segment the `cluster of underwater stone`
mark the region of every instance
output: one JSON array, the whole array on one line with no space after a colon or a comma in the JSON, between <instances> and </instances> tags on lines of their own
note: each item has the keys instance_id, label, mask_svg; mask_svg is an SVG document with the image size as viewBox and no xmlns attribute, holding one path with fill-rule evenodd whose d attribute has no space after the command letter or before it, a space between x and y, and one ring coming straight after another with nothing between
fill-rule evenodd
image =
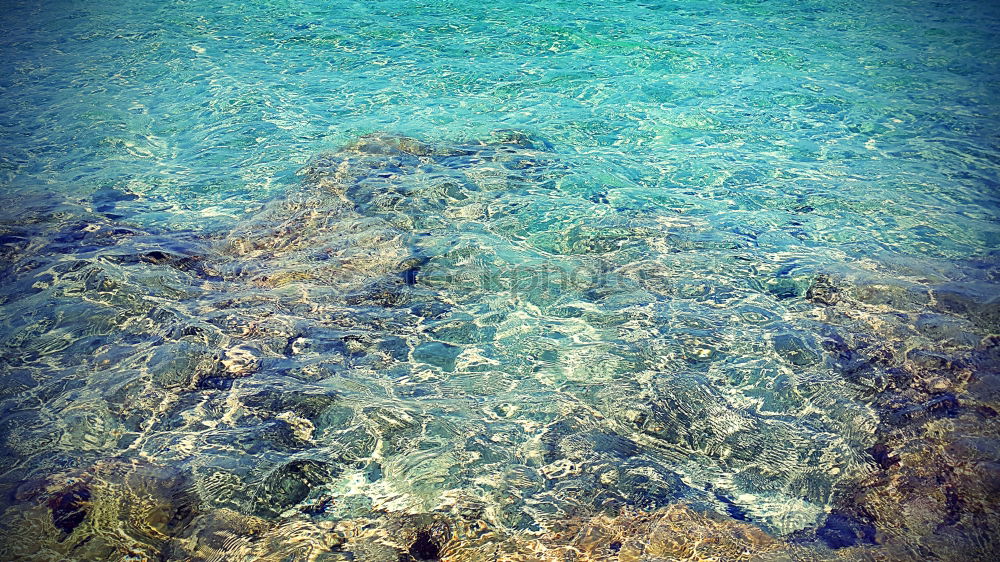
<instances>
[{"instance_id":1,"label":"cluster of underwater stone","mask_svg":"<svg viewBox=\"0 0 1000 562\"><path fill-rule=\"evenodd\" d=\"M199 500L187 475L172 468L138 460L109 459L81 469L66 470L40 478L23 482L12 491L13 505L5 510L0 526L0 535L3 539L2 556L7 559L32 560L106 560L158 558L167 542L189 524L198 512Z\"/></svg>"},{"instance_id":2,"label":"cluster of underwater stone","mask_svg":"<svg viewBox=\"0 0 1000 562\"><path fill-rule=\"evenodd\" d=\"M3 556L26 560L78 559L274 560L362 560L384 562L432 560L620 560L782 560L791 555L819 557L814 550L775 539L754 526L678 503L659 510L578 516L556 521L537 533L513 533L490 526L485 503L470 499L455 501L446 508L426 513L374 512L363 518L333 520L310 518L303 514L277 520L224 508L204 508L188 475L149 463L112 459L81 470L65 471L45 479L23 483L15 492L18 505L5 513L0 530L5 539Z\"/></svg>"},{"instance_id":3,"label":"cluster of underwater stone","mask_svg":"<svg viewBox=\"0 0 1000 562\"><path fill-rule=\"evenodd\" d=\"M644 450L654 450L662 465L645 469L657 475L671 474L665 464L684 465L688 486L719 489L716 508L742 510L781 529L802 528L820 516L843 473L863 470L866 460L854 453L865 440L866 414L812 400L815 387L837 388L837 380L801 380L767 405L789 416L820 406L831 411L848 410L837 423L816 416L801 427L735 407L731 395L711 391L717 382L705 375L704 370L726 370L725 355L738 355L717 338L714 346L690 334L703 322L708 338L728 314L724 305L756 289L708 287L714 294L692 291L655 267L668 254L693 250L739 250L690 219L634 216L625 221L618 208L615 224L575 222L572 209L582 208L598 215L608 204L597 201L572 200L571 195L552 188L538 196L538 182L527 182L529 194L510 188L449 203L454 206L473 205L486 211L478 215L461 213L462 222L449 217L445 236L428 229L413 244L426 259L421 266L421 281L454 302L452 316L463 305L495 299L498 287L473 287L464 292L436 283L436 271L455 267L471 256L479 263L498 257L500 271L536 259L579 267L597 255L598 271L609 276L588 287L559 286L550 291L507 292L517 308L536 306L543 312L545 327L528 324L511 338L502 324L490 333L464 334L461 339L422 343L414 352L430 348L429 357L458 353L456 345L487 342L488 357L511 369L523 368L562 395L599 411L595 426L604 425L604 433L641 440ZM348 199L366 201L383 191L372 187L369 173L357 174L357 162L364 162L363 170L384 165L384 153L397 156L382 181L398 193L411 184L396 176L408 163L417 168L421 158L431 162L443 152L412 141L379 138L376 150L368 138L352 149L320 159L320 165L307 169L307 177L330 192L349 194ZM410 222L415 217L440 215L411 189L390 208L369 203L365 211L419 232ZM792 336L778 334L773 340L777 353L800 372L819 364L814 352ZM541 456L537 470L566 479L573 464L565 455ZM568 480L567 487L600 489L599 471L585 464L574 469L588 478ZM796 498L805 498L795 511L804 514L799 521L773 519ZM472 242L454 261L454 251L435 244L453 243L467 231ZM666 351L676 340L668 325L673 324L688 348L680 358ZM840 439L835 423L856 426L856 443ZM687 493L687 485L667 486L660 502ZM557 338L583 338L588 344L564 350ZM456 357L430 362L448 372L455 371ZM620 462L622 458L606 453L601 462ZM578 229L601 234L594 243ZM561 424L553 422L546 434L559 433ZM432 328L430 335L438 338L448 333ZM476 238L478 228L491 234ZM688 313L671 319L675 310Z\"/></svg>"},{"instance_id":4,"label":"cluster of underwater stone","mask_svg":"<svg viewBox=\"0 0 1000 562\"><path fill-rule=\"evenodd\" d=\"M341 521L333 528L342 539L332 550L330 559L388 561L452 560L456 561L501 560L517 561L614 560L633 562L644 560L767 560L770 554L805 553L805 549L784 544L751 525L696 511L681 503L653 512L622 513L616 516L600 515L567 519L537 535L513 535L491 530L481 521L470 517L475 509L467 509L464 518L432 513L409 515L387 515L379 519Z\"/></svg>"},{"instance_id":5,"label":"cluster of underwater stone","mask_svg":"<svg viewBox=\"0 0 1000 562\"><path fill-rule=\"evenodd\" d=\"M1000 272L997 262L988 258L960 263L938 263L931 260L887 260L877 267L817 275L804 295L815 305L814 317L824 325L821 343L832 365L847 379L867 390L881 417L874 444L869 451L878 468L845 493L820 533L832 546L876 542L884 552L901 559L987 560L999 549L1000 517L994 499L1000 491L1000 392L1000 337Z\"/></svg>"},{"instance_id":6,"label":"cluster of underwater stone","mask_svg":"<svg viewBox=\"0 0 1000 562\"><path fill-rule=\"evenodd\" d=\"M428 299L413 310L401 307L409 297L401 288L414 285L412 248L406 247L408 229L364 208L363 196L345 208L326 184L307 195L278 202L264 215L222 240L196 239L188 233L166 234L117 225L104 201L95 201L96 211L78 208L58 210L36 223L13 220L5 225L7 302L3 365L16 375L5 380L5 481L36 480L39 474L59 473L62 466L86 466L118 453L148 457L187 469L203 502L271 517L296 507L320 486L373 454L388 454L419 438L430 416L401 408L386 395L376 371L408 360L409 355L444 369L454 344L413 346L405 339L416 323L446 313L447 305ZM511 179L534 173L521 135L442 154L454 160L443 169L464 167L477 158L527 171L510 175ZM365 140L340 154L367 153L368 164L384 165L384 151L408 140L389 137ZM91 503L70 489L56 503ZM72 519L91 520L94 510L74 508ZM16 511L34 496L23 495L9 509ZM262 371L279 375L262 381L251 376ZM51 521L64 519L56 508ZM497 174L480 174L496 183Z\"/></svg>"},{"instance_id":7,"label":"cluster of underwater stone","mask_svg":"<svg viewBox=\"0 0 1000 562\"><path fill-rule=\"evenodd\" d=\"M223 237L200 239L120 227L105 216L87 215L53 239L51 248L18 249L22 267L8 277L43 303L86 307L91 321L106 322L97 333L84 322L59 327L67 334L94 333L81 366L77 349L44 347L33 358L20 355L26 332L5 348L43 396L73 395L46 405L59 422L49 425L31 407L7 422L42 432L55 425L62 434L48 447L18 449L9 478L61 472L57 463L98 464L123 451L183 469L206 517L253 518L247 529L272 528L275 521L304 516L348 521L368 512L427 513L456 493L481 499L483 524L495 534L545 533L550 522L633 508L656 512L682 499L704 512L719 511L785 532L815 526L847 473L864 475L867 461L856 454L867 441L868 412L844 408L849 393L824 375L819 354L775 314L758 286L732 284L709 276L740 265L727 259L743 250L732 238L686 216L650 217L557 188L565 166L543 143L522 134L503 133L490 140L440 148L403 137L376 134L318 158L303 171L303 190L273 203ZM589 272L600 279L562 277L522 289L510 272L525 264ZM757 323L746 335L727 327L733 312ZM704 264L705 279L690 280L691 263ZM771 347L745 349L732 344L733 337ZM747 352L773 355L772 359L746 363ZM258 555L272 548L243 536ZM56 460L39 453L69 449ZM484 272L470 281L455 272ZM34 336L46 336L54 326L46 323ZM762 338L777 325L782 334Z\"/></svg>"},{"instance_id":8,"label":"cluster of underwater stone","mask_svg":"<svg viewBox=\"0 0 1000 562\"><path fill-rule=\"evenodd\" d=\"M147 462L110 459L84 469L68 470L43 479L22 483L14 493L17 503L0 522L4 556L24 560L80 559L257 560L361 560L389 562L431 560L589 561L718 560L836 560L895 559L911 554L897 544L877 545L859 544L837 550L824 549L821 545L773 537L754 525L678 502L657 510L623 509L616 513L583 513L551 521L537 532L515 532L490 524L490 504L475 498L456 498L433 512L373 511L361 517L336 519L312 517L307 511L281 518L204 505L190 474Z\"/></svg>"}]
</instances>

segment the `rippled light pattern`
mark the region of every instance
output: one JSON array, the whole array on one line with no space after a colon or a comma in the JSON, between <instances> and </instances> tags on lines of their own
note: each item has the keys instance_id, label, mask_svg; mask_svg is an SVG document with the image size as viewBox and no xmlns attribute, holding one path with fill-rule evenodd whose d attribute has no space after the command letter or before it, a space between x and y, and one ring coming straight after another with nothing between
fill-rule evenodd
<instances>
[{"instance_id":1,"label":"rippled light pattern","mask_svg":"<svg viewBox=\"0 0 1000 562\"><path fill-rule=\"evenodd\" d=\"M988 560L999 546L1000 412L1000 9L992 2L543 1L513 2L371 1L3 2L0 75L0 559L55 560Z\"/></svg>"}]
</instances>

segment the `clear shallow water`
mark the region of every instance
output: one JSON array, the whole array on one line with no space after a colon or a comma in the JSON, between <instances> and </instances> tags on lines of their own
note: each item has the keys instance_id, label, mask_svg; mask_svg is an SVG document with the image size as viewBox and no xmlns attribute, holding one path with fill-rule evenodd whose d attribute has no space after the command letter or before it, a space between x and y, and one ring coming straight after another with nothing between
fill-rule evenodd
<instances>
[{"instance_id":1,"label":"clear shallow water","mask_svg":"<svg viewBox=\"0 0 1000 562\"><path fill-rule=\"evenodd\" d=\"M722 3L556 3L455 6L444 2L191 4L5 6L0 113L3 190L3 482L12 490L5 536L32 536L6 552L98 557L109 551L173 558L348 551L360 559L392 559L393 537L413 557L483 557L492 546L530 560L524 540L559 546L559 524L632 510L692 509L719 514L721 526L755 525L778 540L761 550L804 548L815 556L940 556L979 549L995 451L993 426L997 276L997 11L991 5ZM944 492L941 510L916 502L950 486L892 488L873 501L882 481L931 479L938 467L914 442L948 451L976 485ZM362 520L375 536L334 545ZM602 557L631 552L624 538L605 541Z\"/></svg>"}]
</instances>

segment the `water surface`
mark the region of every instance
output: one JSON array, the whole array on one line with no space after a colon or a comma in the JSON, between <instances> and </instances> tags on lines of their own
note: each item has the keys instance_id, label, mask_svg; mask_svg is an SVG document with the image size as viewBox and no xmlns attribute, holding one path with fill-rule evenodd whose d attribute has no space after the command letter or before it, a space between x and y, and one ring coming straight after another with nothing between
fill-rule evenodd
<instances>
[{"instance_id":1,"label":"water surface","mask_svg":"<svg viewBox=\"0 0 1000 562\"><path fill-rule=\"evenodd\" d=\"M2 557L49 559L494 559L986 558L1000 529L991 500L997 483L998 181L998 9L990 2L490 2L306 2L3 3L0 73L0 256L0 479L5 489Z\"/></svg>"}]
</instances>

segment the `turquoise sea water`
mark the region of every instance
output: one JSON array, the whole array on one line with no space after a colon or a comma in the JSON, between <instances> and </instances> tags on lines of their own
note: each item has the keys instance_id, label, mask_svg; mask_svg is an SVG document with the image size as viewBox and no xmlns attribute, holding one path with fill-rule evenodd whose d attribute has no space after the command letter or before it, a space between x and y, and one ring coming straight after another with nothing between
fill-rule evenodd
<instances>
[{"instance_id":1,"label":"turquoise sea water","mask_svg":"<svg viewBox=\"0 0 1000 562\"><path fill-rule=\"evenodd\" d=\"M919 559L978 556L989 549L996 523L989 498L997 482L996 408L1000 207L1000 9L992 2L346 2L3 2L0 72L0 256L0 479L6 491L3 558L140 559L404 559L554 559L566 522L690 507L733 535L759 528L774 556ZM649 541L608 538L593 559L678 559ZM702 527L675 532L699 541Z\"/></svg>"}]
</instances>

